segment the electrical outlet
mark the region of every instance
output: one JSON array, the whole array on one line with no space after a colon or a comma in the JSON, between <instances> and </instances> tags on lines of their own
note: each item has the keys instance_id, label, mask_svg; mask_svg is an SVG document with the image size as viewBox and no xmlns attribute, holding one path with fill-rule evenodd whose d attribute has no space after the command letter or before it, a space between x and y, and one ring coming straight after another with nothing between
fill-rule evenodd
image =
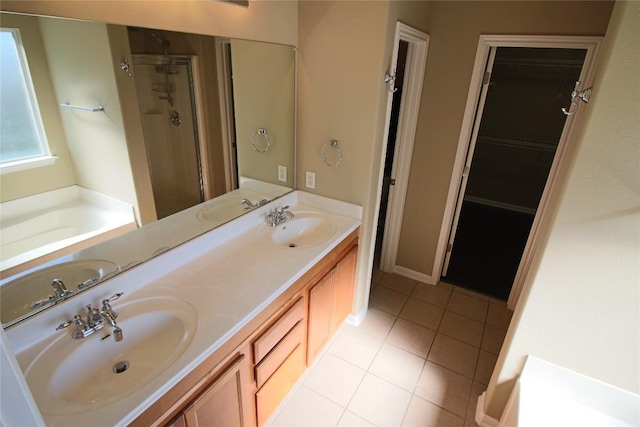
<instances>
[{"instance_id":1,"label":"electrical outlet","mask_svg":"<svg viewBox=\"0 0 640 427\"><path fill-rule=\"evenodd\" d=\"M306 188L315 189L315 187L316 177L315 172L307 171L306 172Z\"/></svg>"},{"instance_id":2,"label":"electrical outlet","mask_svg":"<svg viewBox=\"0 0 640 427\"><path fill-rule=\"evenodd\" d=\"M278 165L278 181L285 182L287 182L287 167L282 165Z\"/></svg>"}]
</instances>

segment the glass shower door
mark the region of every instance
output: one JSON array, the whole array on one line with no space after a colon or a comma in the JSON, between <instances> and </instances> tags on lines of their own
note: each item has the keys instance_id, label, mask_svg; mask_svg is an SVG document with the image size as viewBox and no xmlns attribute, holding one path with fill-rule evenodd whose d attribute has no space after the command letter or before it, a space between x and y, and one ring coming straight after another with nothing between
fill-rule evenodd
<instances>
[{"instance_id":1,"label":"glass shower door","mask_svg":"<svg viewBox=\"0 0 640 427\"><path fill-rule=\"evenodd\" d=\"M143 128L147 157L158 219L162 218L200 203L204 201L203 183L199 149L190 60L182 58L148 55L134 55L134 70Z\"/></svg>"}]
</instances>

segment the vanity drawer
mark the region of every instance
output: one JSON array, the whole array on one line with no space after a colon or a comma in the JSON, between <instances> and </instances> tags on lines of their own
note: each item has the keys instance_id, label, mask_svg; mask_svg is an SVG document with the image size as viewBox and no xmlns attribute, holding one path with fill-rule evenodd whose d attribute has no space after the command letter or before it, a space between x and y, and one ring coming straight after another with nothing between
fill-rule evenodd
<instances>
[{"instance_id":1,"label":"vanity drawer","mask_svg":"<svg viewBox=\"0 0 640 427\"><path fill-rule=\"evenodd\" d=\"M298 322L304 318L304 301L301 296L280 318L261 335L258 339L253 342L253 360L256 365L284 338Z\"/></svg>"},{"instance_id":2,"label":"vanity drawer","mask_svg":"<svg viewBox=\"0 0 640 427\"><path fill-rule=\"evenodd\" d=\"M295 384L305 369L304 356L304 345L299 345L294 351L268 380L256 394L256 398L258 426L262 426L281 402Z\"/></svg>"},{"instance_id":3,"label":"vanity drawer","mask_svg":"<svg viewBox=\"0 0 640 427\"><path fill-rule=\"evenodd\" d=\"M304 326L301 320L296 325L255 368L255 376L257 388L260 388L273 374L282 364L287 358L298 346L302 344L304 337Z\"/></svg>"}]
</instances>

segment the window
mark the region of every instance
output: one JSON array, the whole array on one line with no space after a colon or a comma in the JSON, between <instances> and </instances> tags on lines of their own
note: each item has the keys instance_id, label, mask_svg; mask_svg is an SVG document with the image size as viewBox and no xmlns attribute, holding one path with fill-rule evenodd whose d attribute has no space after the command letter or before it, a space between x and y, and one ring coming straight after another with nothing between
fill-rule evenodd
<instances>
[{"instance_id":1,"label":"window","mask_svg":"<svg viewBox=\"0 0 640 427\"><path fill-rule=\"evenodd\" d=\"M15 29L0 29L0 168L3 173L42 165L43 158L46 164L50 164L52 159L49 152L37 103L19 32Z\"/></svg>"}]
</instances>

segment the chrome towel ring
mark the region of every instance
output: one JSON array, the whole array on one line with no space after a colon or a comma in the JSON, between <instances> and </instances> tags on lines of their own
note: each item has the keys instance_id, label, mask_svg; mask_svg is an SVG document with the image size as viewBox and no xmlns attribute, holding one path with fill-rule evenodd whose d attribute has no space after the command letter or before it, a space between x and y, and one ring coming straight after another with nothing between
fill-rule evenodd
<instances>
[{"instance_id":1,"label":"chrome towel ring","mask_svg":"<svg viewBox=\"0 0 640 427\"><path fill-rule=\"evenodd\" d=\"M343 157L342 149L340 148L338 140L331 140L330 144L326 144L323 148L322 153L322 159L324 163L331 167L337 166L341 164ZM338 158L337 162L333 163L327 160L326 154L328 148L332 148L337 149L338 153Z\"/></svg>"},{"instance_id":2,"label":"chrome towel ring","mask_svg":"<svg viewBox=\"0 0 640 427\"><path fill-rule=\"evenodd\" d=\"M270 138L267 133L266 129L260 127L257 131L252 134L251 141L252 146L254 150L260 153L265 153L269 151L271 147L271 142ZM266 141L266 147L262 150L259 149L256 145L256 136L263 136Z\"/></svg>"}]
</instances>

